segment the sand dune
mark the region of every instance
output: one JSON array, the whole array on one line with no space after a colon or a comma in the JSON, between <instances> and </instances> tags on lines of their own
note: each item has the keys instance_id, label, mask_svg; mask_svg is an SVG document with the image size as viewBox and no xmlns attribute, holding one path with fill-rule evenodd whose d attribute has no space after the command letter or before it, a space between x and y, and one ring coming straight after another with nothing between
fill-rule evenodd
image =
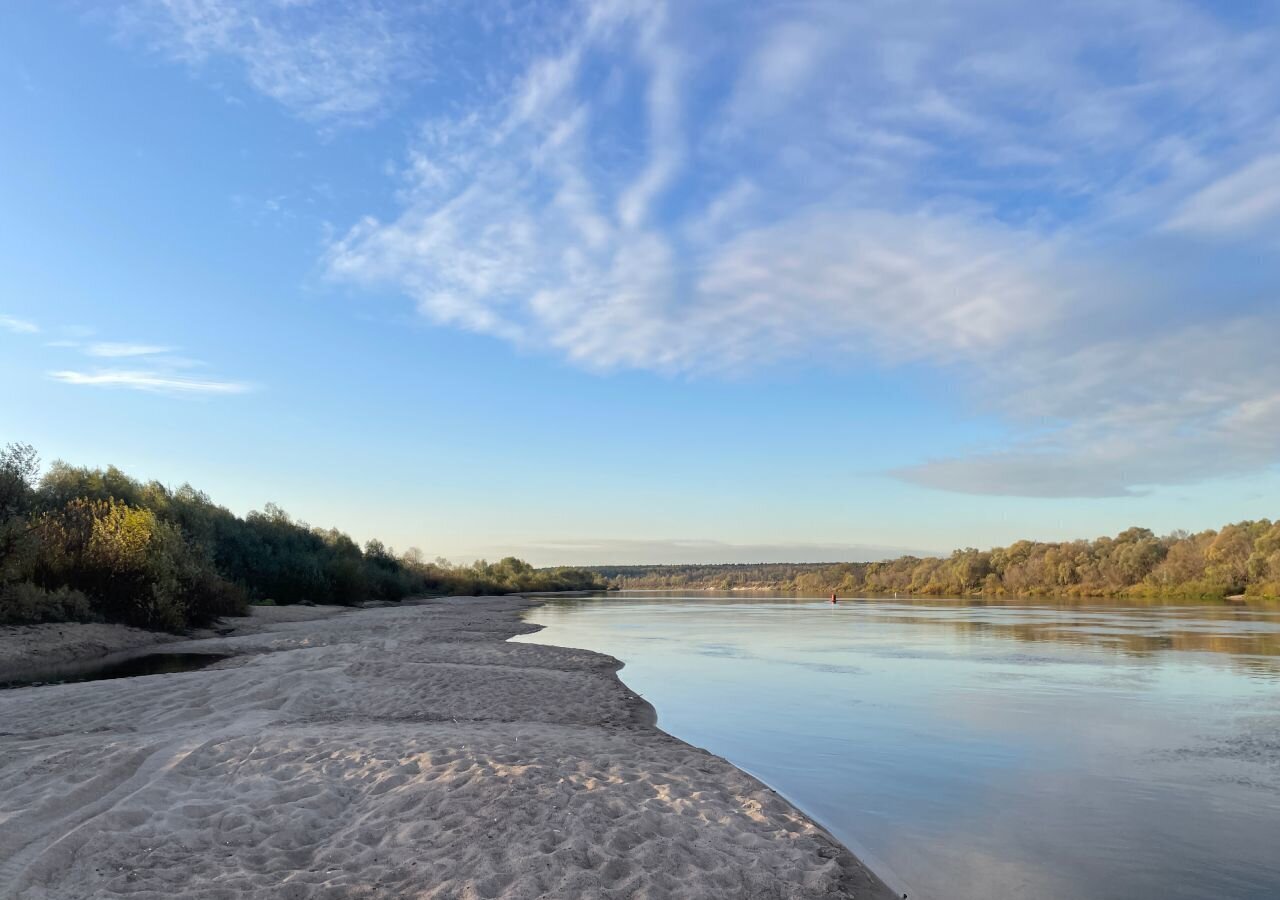
<instances>
[{"instance_id":1,"label":"sand dune","mask_svg":"<svg viewBox=\"0 0 1280 900\"><path fill-rule=\"evenodd\" d=\"M529 602L518 598L456 598L399 607L357 611L275 611L239 624L235 635L167 645L165 650L238 654L210 668L187 673L13 690L0 693L0 898L416 898L753 898L888 897L888 892L849 853L773 792L726 762L654 729L651 709L616 678L617 661L595 653L504 641L531 628L516 617Z\"/></svg>"}]
</instances>

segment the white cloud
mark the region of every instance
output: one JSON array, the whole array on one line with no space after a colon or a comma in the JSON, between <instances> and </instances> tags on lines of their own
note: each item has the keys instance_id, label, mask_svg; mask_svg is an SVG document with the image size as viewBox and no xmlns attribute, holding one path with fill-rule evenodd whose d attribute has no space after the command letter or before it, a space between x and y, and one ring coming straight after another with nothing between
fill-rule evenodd
<instances>
[{"instance_id":1,"label":"white cloud","mask_svg":"<svg viewBox=\"0 0 1280 900\"><path fill-rule=\"evenodd\" d=\"M1013 0L871 2L755 5L728 33L697 4L584 3L582 21L515 71L487 79L511 89L426 125L405 166L398 213L360 221L330 247L327 263L333 277L400 289L431 320L556 353L590 370L639 369L670 373L740 370L789 359L929 363L1008 425L1012 437L998 447L905 470L902 476L925 485L985 493L1110 495L1265 467L1277 461L1268 345L1280 319L1274 307L1250 317L1246 295L1152 295L1170 249L1164 227L1234 237L1261 230L1280 212L1274 144L1280 101L1280 40L1177 0L1078 3L1032 9ZM1225 177L1216 159L1255 160ZM1205 352L1206 367L1184 365Z\"/></svg>"},{"instance_id":2,"label":"white cloud","mask_svg":"<svg viewBox=\"0 0 1280 900\"><path fill-rule=\"evenodd\" d=\"M134 357L161 354L171 352L173 348L164 346L136 343L99 342L90 345L85 352L91 356L109 358Z\"/></svg>"},{"instance_id":3,"label":"white cloud","mask_svg":"<svg viewBox=\"0 0 1280 900\"><path fill-rule=\"evenodd\" d=\"M810 18L791 18L780 21L768 28L742 68L724 114L722 126L729 137L740 135L743 130L757 128L762 120L785 113L786 108L828 62L828 56L841 48L843 27L829 15L810 9Z\"/></svg>"},{"instance_id":4,"label":"white cloud","mask_svg":"<svg viewBox=\"0 0 1280 900\"><path fill-rule=\"evenodd\" d=\"M18 334L34 334L40 331L39 326L28 320L6 315L0 315L0 328Z\"/></svg>"},{"instance_id":5,"label":"white cloud","mask_svg":"<svg viewBox=\"0 0 1280 900\"><path fill-rule=\"evenodd\" d=\"M1211 183L1188 198L1176 211L1167 224L1168 229L1212 236L1229 237L1251 232L1265 226L1280 227L1280 154L1270 154L1261 157Z\"/></svg>"},{"instance_id":6,"label":"white cloud","mask_svg":"<svg viewBox=\"0 0 1280 900\"><path fill-rule=\"evenodd\" d=\"M396 93L399 81L424 75L427 34L412 24L417 12L410 6L403 10L367 0L340 3L314 2L310 0L137 0L122 7L117 19L126 36L140 36L169 57L198 67L216 56L238 60L251 87L308 119L323 122L360 121L380 114Z\"/></svg>"},{"instance_id":7,"label":"white cloud","mask_svg":"<svg viewBox=\"0 0 1280 900\"><path fill-rule=\"evenodd\" d=\"M251 87L305 118L327 124L375 119L401 96L443 113L422 124L400 175L397 213L361 219L329 247L326 263L332 277L400 290L427 319L562 356L588 369L699 373L810 359L929 363L1008 425L1012 437L999 446L903 470L917 484L985 493L1109 495L1265 467L1277 461L1275 352L1280 313L1224 282L1210 294L1151 297L1141 286L1159 281L1171 232L1209 238L1206 252L1271 234L1280 222L1280 33L1186 0L1098 0L1033 6L1014 0L761 2L735 9L730 29L718 4L586 0L552 12L535 4L454 8L320 0L136 0L119 16L125 30L195 67L220 58L238 63ZM173 377L159 347L135 346L153 372L61 373L83 379L132 376L206 385Z\"/></svg>"},{"instance_id":8,"label":"white cloud","mask_svg":"<svg viewBox=\"0 0 1280 900\"><path fill-rule=\"evenodd\" d=\"M1174 0L1148 0L1123 7L1089 3L1032 15L1006 0L975 0L961 13L946 3L762 5L740 21L739 34L692 46L699 7L587 2L578 28L512 78L510 94L429 124L409 160L404 212L388 221L368 217L330 248L329 271L342 278L400 286L432 320L559 351L592 368L703 369L829 347L941 356L1033 339L1062 321L1074 267L1050 260L1064 243L1061 206L1096 205L1098 224L1158 182L1180 191L1205 174L1193 161L1209 143L1253 140L1280 102L1257 87L1276 66L1259 41ZM1041 203L1035 228L1010 223L999 190ZM1205 92L1226 87L1264 97L1258 104L1205 104ZM1155 172L1146 152L1152 141L1178 139L1184 149ZM726 71L732 87L718 107L700 94ZM638 97L640 121L617 99ZM1086 233L1090 223L1071 222L1070 232Z\"/></svg>"},{"instance_id":9,"label":"white cloud","mask_svg":"<svg viewBox=\"0 0 1280 900\"><path fill-rule=\"evenodd\" d=\"M798 355L811 348L844 353L873 350L885 357L945 360L986 353L1035 336L1065 315L1073 295L1053 273L1058 264L1051 242L988 222L964 217L824 212L745 233L724 245L709 261L698 285L707 327L745 358L768 356L770 344L787 355Z\"/></svg>"},{"instance_id":10,"label":"white cloud","mask_svg":"<svg viewBox=\"0 0 1280 900\"><path fill-rule=\"evenodd\" d=\"M674 47L661 6L576 35L566 52L534 63L510 100L511 110L496 109L490 118L505 124L494 132L473 113L451 128L435 127L412 157L406 209L394 222L367 218L331 247L328 267L335 277L399 286L413 296L423 314L434 320L533 346L553 347L589 369L646 368L669 372L734 369L817 350L947 359L998 347L1061 319L1072 296L1056 273L1054 241L1034 233L1020 233L987 216L930 212L900 213L821 203L771 217L745 214L764 192L739 178L692 206L677 228L649 220L651 207L678 188L685 117L676 90L686 55ZM631 59L629 90L644 99L645 151L614 172L599 174L591 122L613 115L609 100L582 83L584 70L604 59Z\"/></svg>"},{"instance_id":11,"label":"white cloud","mask_svg":"<svg viewBox=\"0 0 1280 900\"><path fill-rule=\"evenodd\" d=\"M101 370L90 372L64 370L49 373L50 378L67 384L84 386L129 389L157 393L182 394L239 394L251 390L251 386L240 382L189 379L160 372L140 370Z\"/></svg>"},{"instance_id":12,"label":"white cloud","mask_svg":"<svg viewBox=\"0 0 1280 900\"><path fill-rule=\"evenodd\" d=\"M648 70L648 83L645 98L648 126L647 138L649 157L643 169L618 197L618 218L621 224L630 229L636 229L643 225L653 203L670 184L683 161L683 136L680 122L682 114L680 91L683 63L680 52L663 39L661 15L655 15L642 26L637 46L640 57Z\"/></svg>"},{"instance_id":13,"label":"white cloud","mask_svg":"<svg viewBox=\"0 0 1280 900\"><path fill-rule=\"evenodd\" d=\"M898 475L916 484L969 493L1050 497L1131 495L1156 485L1195 483L1211 476L1248 474L1280 463L1280 356L1273 351L1280 343L1280 322L1273 318L1246 318L1194 325L1153 339L1104 341L1050 358L1021 357L1008 370L991 367L991 403L1026 428L1009 446L956 458L936 460L901 470Z\"/></svg>"},{"instance_id":14,"label":"white cloud","mask_svg":"<svg viewBox=\"0 0 1280 900\"><path fill-rule=\"evenodd\" d=\"M100 368L89 371L66 369L49 372L47 377L65 384L93 387L118 388L175 395L194 395L239 394L253 390L252 386L244 382L212 378L191 378L183 372L204 366L202 361L172 354L175 348L169 346L134 342L97 342L85 344L77 340L59 340L46 343L51 348L77 351L86 356L103 360L119 361L132 368Z\"/></svg>"}]
</instances>

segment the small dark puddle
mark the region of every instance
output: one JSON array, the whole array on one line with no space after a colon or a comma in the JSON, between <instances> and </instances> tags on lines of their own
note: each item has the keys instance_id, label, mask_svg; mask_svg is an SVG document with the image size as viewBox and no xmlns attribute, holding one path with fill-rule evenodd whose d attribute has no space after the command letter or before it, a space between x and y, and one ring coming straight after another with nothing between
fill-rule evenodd
<instances>
[{"instance_id":1,"label":"small dark puddle","mask_svg":"<svg viewBox=\"0 0 1280 900\"><path fill-rule=\"evenodd\" d=\"M228 654L176 653L149 653L121 658L117 657L85 663L76 663L33 669L0 681L0 689L120 678L191 671L206 667L216 662L229 658Z\"/></svg>"}]
</instances>

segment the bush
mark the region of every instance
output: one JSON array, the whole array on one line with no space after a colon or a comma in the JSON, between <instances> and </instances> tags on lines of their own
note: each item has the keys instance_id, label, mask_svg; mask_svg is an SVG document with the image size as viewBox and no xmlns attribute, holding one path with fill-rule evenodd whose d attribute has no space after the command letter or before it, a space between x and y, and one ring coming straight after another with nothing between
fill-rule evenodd
<instances>
[{"instance_id":1,"label":"bush","mask_svg":"<svg viewBox=\"0 0 1280 900\"><path fill-rule=\"evenodd\" d=\"M0 625L34 624L48 622L75 621L87 622L97 620L88 598L82 592L65 587L49 591L29 582L21 582L0 587Z\"/></svg>"},{"instance_id":2,"label":"bush","mask_svg":"<svg viewBox=\"0 0 1280 900\"><path fill-rule=\"evenodd\" d=\"M1260 583L1250 585L1245 592L1245 596L1252 599L1258 599L1275 600L1280 599L1280 580Z\"/></svg>"},{"instance_id":3,"label":"bush","mask_svg":"<svg viewBox=\"0 0 1280 900\"><path fill-rule=\"evenodd\" d=\"M425 563L417 550L400 557L375 539L362 547L336 529L320 530L295 520L272 504L241 519L186 484L174 491L157 482L142 483L116 468L90 469L54 462L37 485L38 457L29 445L11 444L0 450L0 590L4 615L14 621L42 621L90 616L155 629L176 630L209 623L221 616L243 614L249 601L356 605L370 600L395 601L414 595L449 593L493 593L603 586L597 576L581 570L537 570L517 559L455 567L443 561Z\"/></svg>"},{"instance_id":4,"label":"bush","mask_svg":"<svg viewBox=\"0 0 1280 900\"><path fill-rule=\"evenodd\" d=\"M95 610L107 619L141 627L176 631L193 624L204 624L222 615L232 614L244 609L244 592L220 578L208 562L189 546L176 525L159 520L152 511L133 507L121 501L79 498L68 501L60 511L45 513L36 524L41 543L35 567L36 581L46 587L69 586L91 597Z\"/></svg>"}]
</instances>

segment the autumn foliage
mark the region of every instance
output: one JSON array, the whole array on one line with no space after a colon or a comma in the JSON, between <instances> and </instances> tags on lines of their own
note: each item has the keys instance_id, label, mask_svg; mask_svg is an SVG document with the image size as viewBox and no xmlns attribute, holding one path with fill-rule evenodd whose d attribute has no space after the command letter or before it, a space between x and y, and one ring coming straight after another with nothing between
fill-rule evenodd
<instances>
[{"instance_id":1,"label":"autumn foliage","mask_svg":"<svg viewBox=\"0 0 1280 900\"><path fill-rule=\"evenodd\" d=\"M499 593L603 587L596 575L575 569L536 569L518 558L456 566L442 560L427 562L418 550L399 555L375 539L362 546L337 529L318 529L297 521L272 504L239 518L187 484L173 490L156 482L143 483L110 466L106 470L72 467L56 461L42 476L35 452L29 445L11 444L0 450L0 623L101 619L155 629L178 630L244 611L248 602L354 604L376 601L394 602L413 595Z\"/></svg>"}]
</instances>

